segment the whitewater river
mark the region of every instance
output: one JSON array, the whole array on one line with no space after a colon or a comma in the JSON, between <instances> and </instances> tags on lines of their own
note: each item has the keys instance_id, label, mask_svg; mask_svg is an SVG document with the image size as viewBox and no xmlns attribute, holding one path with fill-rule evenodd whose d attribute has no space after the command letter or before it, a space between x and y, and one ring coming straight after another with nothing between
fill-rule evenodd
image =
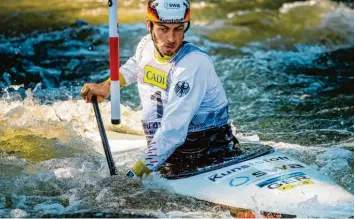
<instances>
[{"instance_id":1,"label":"whitewater river","mask_svg":"<svg viewBox=\"0 0 355 219\"><path fill-rule=\"evenodd\" d=\"M100 82L108 78L108 33L106 1L92 0L53 1L51 5L45 0L23 1L3 0L0 6L0 213L0 217L38 217L46 215L86 213L85 217L92 216L92 212L114 212L116 217L137 215L165 217L231 217L229 212L202 201L176 194L164 185L163 179L155 178L143 181L128 179L125 174L139 156L139 152L113 153L119 175L110 178L92 107L80 99L79 92L84 82ZM239 139L250 139L268 144L316 168L346 190L353 194L354 172L354 12L352 2L323 0L301 1L272 0L258 1L192 1L193 26L184 39L204 48L211 56L229 99L231 123ZM121 59L123 63L134 54L136 44L147 32L144 23L144 10L141 1L128 1L120 6L120 35ZM116 127L110 124L110 100L99 105L107 130L138 135L142 135L140 120L141 108L136 85L132 85L122 90L122 125ZM129 144L139 144L134 139Z\"/></svg>"}]
</instances>

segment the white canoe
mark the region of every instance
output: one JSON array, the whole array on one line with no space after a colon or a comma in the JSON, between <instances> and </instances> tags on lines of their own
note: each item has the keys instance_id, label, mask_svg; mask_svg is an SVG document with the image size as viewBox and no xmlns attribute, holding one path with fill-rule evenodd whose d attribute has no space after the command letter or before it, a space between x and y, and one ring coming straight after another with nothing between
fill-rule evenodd
<instances>
[{"instance_id":1,"label":"white canoe","mask_svg":"<svg viewBox=\"0 0 355 219\"><path fill-rule=\"evenodd\" d=\"M213 170L208 171L191 176L177 179L169 179L168 183L177 193L213 203L229 209L234 216L243 217L260 217L264 216L273 217L313 217L344 218L353 217L354 213L354 196L350 193L333 182L314 168L309 166L286 154L272 150L267 153L261 152L265 155L260 156L259 152L251 153L251 157L245 156L240 159L245 161L238 161L213 168ZM113 152L143 149L146 145L145 140L140 138L121 136L119 141L113 134L109 134L109 144Z\"/></svg>"}]
</instances>

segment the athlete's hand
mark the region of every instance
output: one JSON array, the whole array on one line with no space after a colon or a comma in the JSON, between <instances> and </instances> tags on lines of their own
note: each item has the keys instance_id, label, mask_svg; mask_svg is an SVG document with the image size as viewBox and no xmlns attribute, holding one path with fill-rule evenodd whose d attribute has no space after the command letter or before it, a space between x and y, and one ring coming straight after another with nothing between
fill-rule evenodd
<instances>
[{"instance_id":1,"label":"athlete's hand","mask_svg":"<svg viewBox=\"0 0 355 219\"><path fill-rule=\"evenodd\" d=\"M91 83L87 83L82 87L80 95L81 95L84 100L88 103L92 102L92 98L93 96L97 96L97 100L99 104L100 103L103 102L104 98L108 97L110 94L110 84L106 82L102 82L104 83L97 84Z\"/></svg>"},{"instance_id":2,"label":"athlete's hand","mask_svg":"<svg viewBox=\"0 0 355 219\"><path fill-rule=\"evenodd\" d=\"M145 165L143 161L139 160L127 174L127 176L132 177L136 177L134 176L142 178L144 174L147 175L149 175L151 172L151 170Z\"/></svg>"}]
</instances>

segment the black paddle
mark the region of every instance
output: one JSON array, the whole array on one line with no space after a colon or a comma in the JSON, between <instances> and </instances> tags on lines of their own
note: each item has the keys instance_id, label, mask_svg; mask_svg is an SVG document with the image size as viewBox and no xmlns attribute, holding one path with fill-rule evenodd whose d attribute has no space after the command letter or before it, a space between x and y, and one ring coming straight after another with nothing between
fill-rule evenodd
<instances>
[{"instance_id":1,"label":"black paddle","mask_svg":"<svg viewBox=\"0 0 355 219\"><path fill-rule=\"evenodd\" d=\"M105 153L106 158L110 172L110 175L117 175L117 172L114 161L113 160L107 137L104 126L102 120L99 108L97 101L97 97L93 95L92 100L93 106L95 113L96 118L98 126Z\"/></svg>"}]
</instances>

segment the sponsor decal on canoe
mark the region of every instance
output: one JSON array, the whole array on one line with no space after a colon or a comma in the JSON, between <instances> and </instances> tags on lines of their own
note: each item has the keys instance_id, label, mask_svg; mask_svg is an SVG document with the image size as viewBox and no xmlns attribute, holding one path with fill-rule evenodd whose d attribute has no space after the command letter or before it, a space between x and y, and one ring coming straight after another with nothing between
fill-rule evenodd
<instances>
[{"instance_id":1,"label":"sponsor decal on canoe","mask_svg":"<svg viewBox=\"0 0 355 219\"><path fill-rule=\"evenodd\" d=\"M269 169L263 169L263 170L252 173L252 176L259 177L267 175L273 175L280 172L281 171L289 170L290 169L303 168L305 167L300 164L287 164L280 166L276 166Z\"/></svg>"},{"instance_id":2,"label":"sponsor decal on canoe","mask_svg":"<svg viewBox=\"0 0 355 219\"><path fill-rule=\"evenodd\" d=\"M232 187L236 187L246 184L248 181L249 183L250 178L247 176L237 176L239 177L234 177L234 178L230 180L229 185Z\"/></svg>"},{"instance_id":3,"label":"sponsor decal on canoe","mask_svg":"<svg viewBox=\"0 0 355 219\"><path fill-rule=\"evenodd\" d=\"M233 176L239 172L243 170L245 170L253 166L261 164L276 162L281 161L292 161L286 156L282 156L278 157L275 157L263 159L255 160L256 161L251 161L242 165L233 166L228 169L223 170L225 171L220 171L211 175L207 176L206 179L214 183L217 183L225 179ZM259 174L263 174L261 173L256 173Z\"/></svg>"},{"instance_id":4,"label":"sponsor decal on canoe","mask_svg":"<svg viewBox=\"0 0 355 219\"><path fill-rule=\"evenodd\" d=\"M256 185L261 188L282 180L299 176L305 176L306 174L302 172L294 172L296 173L292 173L276 177L266 180L257 184Z\"/></svg>"},{"instance_id":5,"label":"sponsor decal on canoe","mask_svg":"<svg viewBox=\"0 0 355 219\"><path fill-rule=\"evenodd\" d=\"M268 189L276 189L280 191L285 191L290 190L294 188L306 185L311 185L315 183L307 176L305 175L302 176L297 176L286 179L281 180L277 182L275 182L267 186Z\"/></svg>"},{"instance_id":6,"label":"sponsor decal on canoe","mask_svg":"<svg viewBox=\"0 0 355 219\"><path fill-rule=\"evenodd\" d=\"M235 179L231 179L228 184L233 187L237 187L238 186L247 184L250 181L249 185L252 182L259 181L265 177L271 175L279 173L281 171L289 170L297 168L303 168L305 167L299 164L285 164L287 165L277 166L269 169L265 169L261 171L258 171L253 173L249 176L239 176L237 177L244 179L248 178L248 180L243 183L234 183ZM262 187L263 187L281 180L283 179L287 180L287 178L299 177L303 177L305 174L301 172L296 172L298 173L293 173L286 175L273 178L267 180L257 184L257 186Z\"/></svg>"}]
</instances>

